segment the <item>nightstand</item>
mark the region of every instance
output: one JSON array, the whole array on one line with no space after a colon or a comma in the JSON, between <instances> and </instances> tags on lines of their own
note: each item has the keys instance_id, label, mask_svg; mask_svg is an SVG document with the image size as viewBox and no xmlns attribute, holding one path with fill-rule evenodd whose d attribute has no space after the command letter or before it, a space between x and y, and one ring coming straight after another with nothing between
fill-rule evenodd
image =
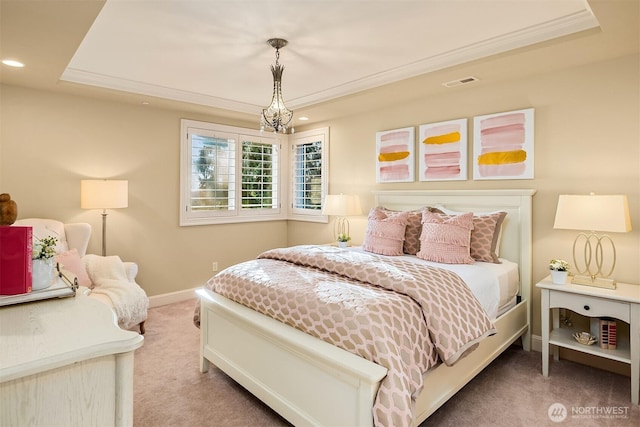
<instances>
[{"instance_id":1,"label":"nightstand","mask_svg":"<svg viewBox=\"0 0 640 427\"><path fill-rule=\"evenodd\" d=\"M542 372L545 377L549 375L549 355L550 345L553 351L554 361L559 359L559 347L567 348L581 352L626 363L631 365L631 403L639 404L640 375L640 286L618 282L616 290L569 284L559 285L553 284L549 276L535 285L541 289L542 349ZM572 337L573 329L564 327L560 328L559 311L562 307L584 316L591 317L611 317L629 324L629 337L618 337L618 344L616 350L600 348L599 344L585 345L579 343ZM553 329L550 329L550 311L553 319Z\"/></svg>"}]
</instances>

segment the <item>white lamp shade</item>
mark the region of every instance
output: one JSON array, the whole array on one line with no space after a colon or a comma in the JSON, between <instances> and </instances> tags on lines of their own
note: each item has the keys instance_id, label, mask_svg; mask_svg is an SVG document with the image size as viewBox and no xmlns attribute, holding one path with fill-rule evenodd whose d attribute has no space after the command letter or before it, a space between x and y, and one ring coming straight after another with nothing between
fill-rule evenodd
<instances>
[{"instance_id":1,"label":"white lamp shade","mask_svg":"<svg viewBox=\"0 0 640 427\"><path fill-rule=\"evenodd\" d=\"M554 229L562 229L607 232L627 232L632 230L627 195L592 195L560 195L555 218Z\"/></svg>"},{"instance_id":2,"label":"white lamp shade","mask_svg":"<svg viewBox=\"0 0 640 427\"><path fill-rule=\"evenodd\" d=\"M326 195L322 210L322 215L346 216L361 215L362 213L359 197L356 195L347 195L342 194L338 195Z\"/></svg>"},{"instance_id":3,"label":"white lamp shade","mask_svg":"<svg viewBox=\"0 0 640 427\"><path fill-rule=\"evenodd\" d=\"M101 209L124 208L128 207L128 181L124 180L81 180L81 208L86 209Z\"/></svg>"}]
</instances>

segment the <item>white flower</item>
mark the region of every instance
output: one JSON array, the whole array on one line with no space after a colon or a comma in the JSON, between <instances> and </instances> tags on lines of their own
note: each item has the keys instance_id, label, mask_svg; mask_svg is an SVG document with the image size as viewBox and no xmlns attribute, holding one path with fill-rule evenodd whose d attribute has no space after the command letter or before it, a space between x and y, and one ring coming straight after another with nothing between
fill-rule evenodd
<instances>
[{"instance_id":1,"label":"white flower","mask_svg":"<svg viewBox=\"0 0 640 427\"><path fill-rule=\"evenodd\" d=\"M569 270L570 266L566 261L558 259L559 260L553 259L549 261L549 268L550 270L561 271L567 271Z\"/></svg>"},{"instance_id":2,"label":"white flower","mask_svg":"<svg viewBox=\"0 0 640 427\"><path fill-rule=\"evenodd\" d=\"M32 254L32 259L47 259L51 258L56 254L55 249L57 242L57 238L52 236L41 239L36 239L33 245Z\"/></svg>"},{"instance_id":3,"label":"white flower","mask_svg":"<svg viewBox=\"0 0 640 427\"><path fill-rule=\"evenodd\" d=\"M340 242L347 242L350 240L350 236L346 235L346 233L340 233L338 236L337 240Z\"/></svg>"}]
</instances>

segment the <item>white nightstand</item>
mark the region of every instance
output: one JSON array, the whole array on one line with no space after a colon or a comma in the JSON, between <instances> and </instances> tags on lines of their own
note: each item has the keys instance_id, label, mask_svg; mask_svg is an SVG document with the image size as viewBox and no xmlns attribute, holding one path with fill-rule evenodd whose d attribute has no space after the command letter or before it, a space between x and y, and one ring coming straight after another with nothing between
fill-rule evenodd
<instances>
[{"instance_id":1,"label":"white nightstand","mask_svg":"<svg viewBox=\"0 0 640 427\"><path fill-rule=\"evenodd\" d=\"M544 377L549 375L549 349L552 344L554 360L558 360L558 346L630 364L631 368L631 400L633 404L639 404L640 376L640 286L622 283L618 283L615 290L586 286L569 284L561 285L553 284L549 276L535 285L541 289L542 347L542 369ZM559 308L568 309L583 316L594 317L613 317L629 324L630 337L618 337L618 344L615 350L601 348L597 343L591 346L580 344L572 337L572 333L577 331L567 328L560 328L559 315ZM553 330L549 326L550 310L553 318Z\"/></svg>"}]
</instances>

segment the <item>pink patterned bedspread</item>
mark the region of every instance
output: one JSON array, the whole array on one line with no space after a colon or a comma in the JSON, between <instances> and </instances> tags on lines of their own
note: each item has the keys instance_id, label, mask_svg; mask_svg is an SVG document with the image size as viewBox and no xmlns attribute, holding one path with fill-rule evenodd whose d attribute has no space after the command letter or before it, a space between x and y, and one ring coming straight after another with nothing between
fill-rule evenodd
<instances>
[{"instance_id":1,"label":"pink patterned bedspread","mask_svg":"<svg viewBox=\"0 0 640 427\"><path fill-rule=\"evenodd\" d=\"M480 340L496 332L492 323L465 283L455 273L442 269L422 266L397 258L340 249L328 246L298 246L267 251L254 260L232 266L210 279L205 287L228 298L387 368L388 372L381 384L373 407L375 426L410 426L413 418L414 397L423 389L423 374L440 360L450 366L476 347Z\"/></svg>"}]
</instances>

